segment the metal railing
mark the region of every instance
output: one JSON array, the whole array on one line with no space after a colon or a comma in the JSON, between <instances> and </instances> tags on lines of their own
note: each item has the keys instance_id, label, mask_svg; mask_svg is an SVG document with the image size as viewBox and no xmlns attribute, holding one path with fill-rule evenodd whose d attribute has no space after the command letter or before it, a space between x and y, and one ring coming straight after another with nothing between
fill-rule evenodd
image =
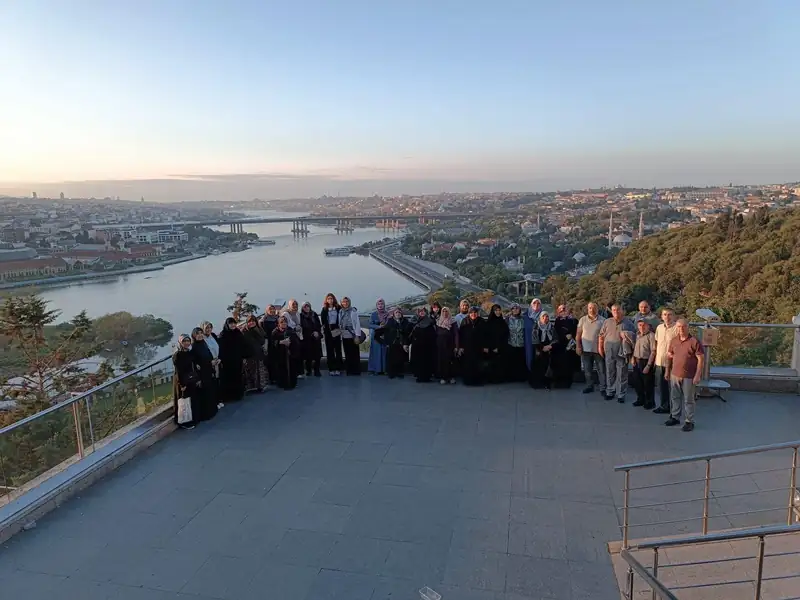
<instances>
[{"instance_id":1,"label":"metal railing","mask_svg":"<svg viewBox=\"0 0 800 600\"><path fill-rule=\"evenodd\" d=\"M622 520L623 549L628 548L631 530L635 530L641 538L649 532L639 534L639 530L649 527L659 529L657 536L686 533L682 530L665 532L662 526L698 523L702 535L708 535L710 523L714 520L718 530L737 526L732 517L751 517L758 515L781 514L781 518L773 517L773 521L761 525L791 524L798 510L797 487L798 455L800 451L800 440L789 442L697 455L616 466L615 471L624 473ZM665 482L660 475L654 482L632 487L632 473L660 470L687 464L696 476L681 480ZM665 520L632 521L631 517L636 511L663 512L665 507L682 507L694 503L702 503L701 510L691 511L680 516L676 514ZM724 464L715 469L711 466L727 459L773 453L768 462L764 461L763 468L756 468L741 460L735 465ZM747 499L753 496L767 497L772 503L777 494L788 494L788 503L755 508ZM671 496L675 488L687 485L702 486L702 495L685 498ZM633 492L640 492L646 499L641 505L632 503ZM725 489L714 489L714 482L726 481ZM765 483L760 484L753 477L765 474ZM737 505L732 512L722 509L726 505ZM743 484L736 479L749 476L750 481ZM716 515L711 512L712 503L720 509ZM742 473L735 471L744 462ZM783 452L783 463L778 455ZM702 477L698 469L698 465L702 470Z\"/></svg>"},{"instance_id":2,"label":"metal railing","mask_svg":"<svg viewBox=\"0 0 800 600\"><path fill-rule=\"evenodd\" d=\"M792 323L737 323L715 322L709 323L691 322L690 326L695 332L708 325L722 330L718 344L709 348L710 359L709 364L722 367L731 366L754 368L797 368L798 362L796 342L800 333L800 326Z\"/></svg>"},{"instance_id":3,"label":"metal railing","mask_svg":"<svg viewBox=\"0 0 800 600\"><path fill-rule=\"evenodd\" d=\"M84 458L125 430L150 416L173 401L172 362L169 356L148 363L86 391L19 420L0 429L0 507L62 470L66 466Z\"/></svg>"},{"instance_id":4,"label":"metal railing","mask_svg":"<svg viewBox=\"0 0 800 600\"><path fill-rule=\"evenodd\" d=\"M710 591L709 598L734 598L731 587L740 586L736 598L753 597L757 600L766 599L765 586L800 578L800 525L783 525L722 532L705 535L694 535L641 543L621 551L620 555L629 566L625 591L627 600L633 600L635 592L635 575L639 576L650 590L652 600L678 600L673 591L702 589ZM752 554L744 552L742 547L732 552L730 548L723 548L719 558L714 558L714 550L707 551L701 560L684 560L683 553L691 555L694 548L703 545L743 542L757 539L757 546ZM679 569L699 568L707 577L698 581L694 578L680 579L676 573ZM710 581L722 565L733 572L735 578L718 581ZM652 562L649 570L634 556L634 552L652 551ZM776 552L767 553L767 539L777 544L779 536L787 536ZM755 561L753 577L741 577L748 572L746 561ZM675 562L663 563L668 548L674 553ZM778 589L768 597L791 600ZM664 571L668 572L668 578L676 583L668 585L662 580ZM766 567L773 558L772 566L779 567L768 575ZM798 585L792 584L792 598L797 598Z\"/></svg>"}]
</instances>

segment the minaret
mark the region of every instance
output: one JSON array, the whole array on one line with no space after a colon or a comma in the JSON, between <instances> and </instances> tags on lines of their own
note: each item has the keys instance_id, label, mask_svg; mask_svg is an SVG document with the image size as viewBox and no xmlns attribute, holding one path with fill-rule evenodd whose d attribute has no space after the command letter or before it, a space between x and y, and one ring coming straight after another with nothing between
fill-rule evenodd
<instances>
[{"instance_id":1,"label":"minaret","mask_svg":"<svg viewBox=\"0 0 800 600\"><path fill-rule=\"evenodd\" d=\"M613 225L613 209L610 214L609 224L608 239L608 248L611 249L612 247Z\"/></svg>"},{"instance_id":2,"label":"minaret","mask_svg":"<svg viewBox=\"0 0 800 600\"><path fill-rule=\"evenodd\" d=\"M638 239L642 239L644 235L643 210L640 214L638 233Z\"/></svg>"}]
</instances>

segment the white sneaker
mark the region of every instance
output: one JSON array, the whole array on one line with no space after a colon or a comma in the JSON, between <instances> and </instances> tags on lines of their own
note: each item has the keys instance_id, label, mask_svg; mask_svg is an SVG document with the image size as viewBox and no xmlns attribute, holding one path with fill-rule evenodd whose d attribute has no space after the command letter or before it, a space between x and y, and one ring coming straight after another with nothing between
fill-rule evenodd
<instances>
[{"instance_id":1,"label":"white sneaker","mask_svg":"<svg viewBox=\"0 0 800 600\"><path fill-rule=\"evenodd\" d=\"M446 381L443 379L440 380L440 385L446 385Z\"/></svg>"},{"instance_id":2,"label":"white sneaker","mask_svg":"<svg viewBox=\"0 0 800 600\"><path fill-rule=\"evenodd\" d=\"M218 402L217 408L220 409L224 407L225 406L224 403L220 402L219 404Z\"/></svg>"},{"instance_id":3,"label":"white sneaker","mask_svg":"<svg viewBox=\"0 0 800 600\"><path fill-rule=\"evenodd\" d=\"M300 374L296 377L299 379L304 379L306 376L304 374Z\"/></svg>"},{"instance_id":4,"label":"white sneaker","mask_svg":"<svg viewBox=\"0 0 800 600\"><path fill-rule=\"evenodd\" d=\"M451 378L449 383L452 384L456 384L456 380L455 378Z\"/></svg>"}]
</instances>

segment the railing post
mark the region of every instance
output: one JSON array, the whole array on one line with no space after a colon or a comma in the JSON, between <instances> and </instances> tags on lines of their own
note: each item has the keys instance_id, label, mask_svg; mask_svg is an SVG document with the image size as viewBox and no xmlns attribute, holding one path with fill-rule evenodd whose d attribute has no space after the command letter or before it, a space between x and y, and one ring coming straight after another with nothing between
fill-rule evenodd
<instances>
[{"instance_id":1,"label":"railing post","mask_svg":"<svg viewBox=\"0 0 800 600\"><path fill-rule=\"evenodd\" d=\"M792 318L792 324L797 326L794 331L793 343L793 347L791 359L791 368L800 374L800 314Z\"/></svg>"},{"instance_id":2,"label":"railing post","mask_svg":"<svg viewBox=\"0 0 800 600\"><path fill-rule=\"evenodd\" d=\"M757 574L755 590L755 600L761 600L761 591L763 575L763 566L765 550L765 540L764 536L759 536L758 555Z\"/></svg>"},{"instance_id":3,"label":"railing post","mask_svg":"<svg viewBox=\"0 0 800 600\"><path fill-rule=\"evenodd\" d=\"M625 471L624 479L623 520L623 549L628 549L629 508L630 480L630 470ZM632 570L631 575L632 577Z\"/></svg>"},{"instance_id":4,"label":"railing post","mask_svg":"<svg viewBox=\"0 0 800 600\"><path fill-rule=\"evenodd\" d=\"M787 525L791 525L794 517L795 499L795 495L797 484L798 449L796 446L793 450L791 470L790 473L789 499L787 517Z\"/></svg>"},{"instance_id":5,"label":"railing post","mask_svg":"<svg viewBox=\"0 0 800 600\"><path fill-rule=\"evenodd\" d=\"M654 548L653 565L653 576L656 580L658 576L659 557L658 547ZM656 589L652 589L652 600L658 600Z\"/></svg>"},{"instance_id":6,"label":"railing post","mask_svg":"<svg viewBox=\"0 0 800 600\"><path fill-rule=\"evenodd\" d=\"M82 429L80 421L78 402L72 402L72 409L74 424L74 429L76 437L76 442L78 454L81 459L85 457L82 435Z\"/></svg>"},{"instance_id":7,"label":"railing post","mask_svg":"<svg viewBox=\"0 0 800 600\"><path fill-rule=\"evenodd\" d=\"M710 459L706 459L706 464L704 486L703 513L702 524L702 534L705 535L708 533L708 519L709 507L710 487L711 463Z\"/></svg>"},{"instance_id":8,"label":"railing post","mask_svg":"<svg viewBox=\"0 0 800 600\"><path fill-rule=\"evenodd\" d=\"M91 400L92 396L87 396L85 399L86 404L87 418L90 431L90 435L92 452L96 451L95 450L95 437L91 412Z\"/></svg>"},{"instance_id":9,"label":"railing post","mask_svg":"<svg viewBox=\"0 0 800 600\"><path fill-rule=\"evenodd\" d=\"M628 600L633 600L634 596L634 573L632 567L629 566L627 576L627 594Z\"/></svg>"}]
</instances>

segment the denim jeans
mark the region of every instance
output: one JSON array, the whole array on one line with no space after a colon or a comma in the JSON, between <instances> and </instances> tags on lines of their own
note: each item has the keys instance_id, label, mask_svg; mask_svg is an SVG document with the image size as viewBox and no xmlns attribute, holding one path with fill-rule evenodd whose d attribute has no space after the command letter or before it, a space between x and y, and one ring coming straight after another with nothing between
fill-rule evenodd
<instances>
[{"instance_id":1,"label":"denim jeans","mask_svg":"<svg viewBox=\"0 0 800 600\"><path fill-rule=\"evenodd\" d=\"M692 378L679 378L671 375L670 379L671 397L671 416L673 419L680 420L682 413L685 421L693 424L696 404L696 388Z\"/></svg>"},{"instance_id":2,"label":"denim jeans","mask_svg":"<svg viewBox=\"0 0 800 600\"><path fill-rule=\"evenodd\" d=\"M598 375L598 379L600 391L604 392L606 388L605 365L601 356L597 353L584 351L581 355L581 362L586 381L587 386L593 385L593 378L592 374L594 369L596 368Z\"/></svg>"}]
</instances>

